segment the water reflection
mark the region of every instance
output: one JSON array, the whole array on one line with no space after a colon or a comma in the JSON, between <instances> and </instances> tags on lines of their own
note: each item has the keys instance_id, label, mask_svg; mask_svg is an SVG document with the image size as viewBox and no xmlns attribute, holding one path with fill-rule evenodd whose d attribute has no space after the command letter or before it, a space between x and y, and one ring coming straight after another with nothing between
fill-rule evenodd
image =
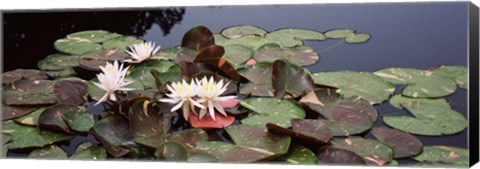
<instances>
[{"instance_id":1,"label":"water reflection","mask_svg":"<svg viewBox=\"0 0 480 169\"><path fill-rule=\"evenodd\" d=\"M146 10L136 11L132 10L126 11L88 11L68 12L62 11L50 12L9 12L4 14L3 19L4 30L3 34L4 40L3 71L8 71L20 68L37 68L36 62L24 63L19 65L15 58L20 57L28 57L33 60L39 60L50 54L57 53L53 46L54 41L64 37L69 33L86 30L101 29L119 33L125 35L142 36L155 25L158 25L162 31L164 36L168 35L174 26L182 21L185 13L185 8L164 8L156 10ZM27 50L33 48L42 50Z\"/></svg>"}]
</instances>

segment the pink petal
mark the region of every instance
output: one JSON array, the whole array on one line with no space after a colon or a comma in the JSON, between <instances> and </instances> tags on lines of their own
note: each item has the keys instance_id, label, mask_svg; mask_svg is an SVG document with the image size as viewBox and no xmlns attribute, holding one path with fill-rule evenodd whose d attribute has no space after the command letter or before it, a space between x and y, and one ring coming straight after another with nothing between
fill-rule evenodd
<instances>
[{"instance_id":1,"label":"pink petal","mask_svg":"<svg viewBox=\"0 0 480 169\"><path fill-rule=\"evenodd\" d=\"M233 99L229 99L224 101L218 100L217 102L224 108L231 108L236 106L239 102L239 100L235 98L231 98Z\"/></svg>"},{"instance_id":2,"label":"pink petal","mask_svg":"<svg viewBox=\"0 0 480 169\"><path fill-rule=\"evenodd\" d=\"M252 59L249 59L246 63L246 65L251 66L257 64L256 60Z\"/></svg>"}]
</instances>

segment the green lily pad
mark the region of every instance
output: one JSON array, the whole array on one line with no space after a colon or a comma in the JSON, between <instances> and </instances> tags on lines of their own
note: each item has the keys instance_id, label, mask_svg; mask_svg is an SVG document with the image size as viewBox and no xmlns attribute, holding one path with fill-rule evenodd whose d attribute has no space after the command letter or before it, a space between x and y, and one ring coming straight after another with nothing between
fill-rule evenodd
<instances>
[{"instance_id":1,"label":"green lily pad","mask_svg":"<svg viewBox=\"0 0 480 169\"><path fill-rule=\"evenodd\" d=\"M325 36L328 38L335 38L333 39L340 38L346 38L350 35L356 34L355 33L355 31L351 29L347 29L342 28L338 29L333 29L326 32L325 31Z\"/></svg>"},{"instance_id":2,"label":"green lily pad","mask_svg":"<svg viewBox=\"0 0 480 169\"><path fill-rule=\"evenodd\" d=\"M451 107L447 100L443 98L434 99L422 98L413 98L407 97L400 95L394 95L394 96L390 98L390 104L395 107L400 109L403 107L411 107L411 106L420 104L425 103L429 103L434 104L441 107L447 108L451 108Z\"/></svg>"},{"instance_id":3,"label":"green lily pad","mask_svg":"<svg viewBox=\"0 0 480 169\"><path fill-rule=\"evenodd\" d=\"M217 45L225 46L223 45L228 41L230 40L224 36L220 34L213 34L216 46Z\"/></svg>"},{"instance_id":4,"label":"green lily pad","mask_svg":"<svg viewBox=\"0 0 480 169\"><path fill-rule=\"evenodd\" d=\"M2 121L2 133L11 135L11 141L4 145L9 149L19 149L37 147L42 147L56 142L70 139L73 136L69 136L55 133L48 131L41 130L36 127L33 127L22 125L10 120L11 121Z\"/></svg>"},{"instance_id":5,"label":"green lily pad","mask_svg":"<svg viewBox=\"0 0 480 169\"><path fill-rule=\"evenodd\" d=\"M212 32L207 28L203 26L198 26L189 30L183 37L181 46L184 47L194 50L198 52L199 52L208 47L215 44L214 38Z\"/></svg>"},{"instance_id":6,"label":"green lily pad","mask_svg":"<svg viewBox=\"0 0 480 169\"><path fill-rule=\"evenodd\" d=\"M252 149L248 147L244 147L224 142L216 141L202 141L197 143L196 149L198 150L205 151L215 156L218 162L244 163L248 163L258 161L266 158L272 155L270 152L265 152L261 150Z\"/></svg>"},{"instance_id":7,"label":"green lily pad","mask_svg":"<svg viewBox=\"0 0 480 169\"><path fill-rule=\"evenodd\" d=\"M239 45L241 45L250 48L250 49L255 51L256 50L262 46L268 43L272 43L272 42L264 38L258 36L252 35L247 35L239 38L232 39L224 41L220 40L221 41L216 41L216 43L222 46Z\"/></svg>"},{"instance_id":8,"label":"green lily pad","mask_svg":"<svg viewBox=\"0 0 480 169\"><path fill-rule=\"evenodd\" d=\"M443 65L433 70L433 73L448 77L452 79L456 82L458 86L462 88L467 89L468 85L468 69L464 66L447 66Z\"/></svg>"},{"instance_id":9,"label":"green lily pad","mask_svg":"<svg viewBox=\"0 0 480 169\"><path fill-rule=\"evenodd\" d=\"M55 83L51 81L45 80L19 80L14 83L6 85L3 90L2 97L3 95L3 101L5 105L45 105L57 103L57 100L55 96L53 88Z\"/></svg>"},{"instance_id":10,"label":"green lily pad","mask_svg":"<svg viewBox=\"0 0 480 169\"><path fill-rule=\"evenodd\" d=\"M296 126L296 130L293 130L282 127L271 123L267 123L266 128L267 126L268 131L275 134L289 136L293 139L301 142L302 143L310 143L319 145L323 145L327 143L332 137L332 134L330 130L322 121L318 121L319 124L321 124L318 128L300 129ZM322 133L306 133L307 130L312 130L319 131ZM295 125L303 127L303 124L299 124L299 122L296 122L298 123L293 125ZM295 122L294 119L292 119L292 122Z\"/></svg>"},{"instance_id":11,"label":"green lily pad","mask_svg":"<svg viewBox=\"0 0 480 169\"><path fill-rule=\"evenodd\" d=\"M67 155L65 151L59 147L55 145L50 145L50 146L39 149L37 149L31 152L28 156L28 158L43 159L67 159Z\"/></svg>"},{"instance_id":12,"label":"green lily pad","mask_svg":"<svg viewBox=\"0 0 480 169\"><path fill-rule=\"evenodd\" d=\"M304 70L304 69L300 67L281 60L278 60L273 63L272 78L272 82L275 93L274 93L276 98L283 98L286 93L290 94L293 97L298 97L306 94L312 91L315 87L313 80L309 73Z\"/></svg>"},{"instance_id":13,"label":"green lily pad","mask_svg":"<svg viewBox=\"0 0 480 169\"><path fill-rule=\"evenodd\" d=\"M188 158L188 152L186 148L181 144L174 142L168 142L161 145L157 148L155 152L155 157L156 155L157 159L161 159L169 161L186 161Z\"/></svg>"},{"instance_id":14,"label":"green lily pad","mask_svg":"<svg viewBox=\"0 0 480 169\"><path fill-rule=\"evenodd\" d=\"M118 37L123 35L121 35L116 33L112 33L104 30L87 30L89 31L84 31L72 33L67 35L68 38L75 39L85 39L91 41L91 42L100 43L113 38Z\"/></svg>"},{"instance_id":15,"label":"green lily pad","mask_svg":"<svg viewBox=\"0 0 480 169\"><path fill-rule=\"evenodd\" d=\"M423 97L434 98L446 96L451 94L455 92L456 88L456 84L452 79L445 77L437 75L433 75L431 76L423 79L416 82L416 83L408 85L402 90L402 95L413 97Z\"/></svg>"},{"instance_id":16,"label":"green lily pad","mask_svg":"<svg viewBox=\"0 0 480 169\"><path fill-rule=\"evenodd\" d=\"M320 150L317 157L318 159L318 163L321 164L326 164L345 165L365 165L366 163L361 156L351 151L337 148L329 147L325 147L321 149Z\"/></svg>"},{"instance_id":17,"label":"green lily pad","mask_svg":"<svg viewBox=\"0 0 480 169\"><path fill-rule=\"evenodd\" d=\"M297 46L289 48L282 48L276 44L266 44L258 49L255 53L253 57L257 62L273 62L276 60L286 60L294 64L301 66L305 66L312 65L318 62L320 56L312 48L305 46Z\"/></svg>"},{"instance_id":18,"label":"green lily pad","mask_svg":"<svg viewBox=\"0 0 480 169\"><path fill-rule=\"evenodd\" d=\"M364 139L360 137L348 137L350 138L340 139L334 140L331 142L334 148L345 149L354 152L359 155L364 159L367 164L372 165L383 165L387 163L392 160L393 154L393 150L389 147L378 141L369 139Z\"/></svg>"},{"instance_id":19,"label":"green lily pad","mask_svg":"<svg viewBox=\"0 0 480 169\"><path fill-rule=\"evenodd\" d=\"M460 148L445 146L426 146L423 148L423 152L419 155L412 158L414 159L421 162L433 163L437 163L453 165L467 167L469 166L469 153L468 149Z\"/></svg>"},{"instance_id":20,"label":"green lily pad","mask_svg":"<svg viewBox=\"0 0 480 169\"><path fill-rule=\"evenodd\" d=\"M216 157L213 154L203 150L195 149L191 149L193 150L189 150L189 156L187 162L192 162L197 163L204 162L202 163L209 162L216 162L218 161Z\"/></svg>"},{"instance_id":21,"label":"green lily pad","mask_svg":"<svg viewBox=\"0 0 480 169\"><path fill-rule=\"evenodd\" d=\"M86 109L83 107L78 108L80 109L76 109L72 111L65 112L62 116L63 120L67 123L70 128L76 131L81 132L88 132L94 125L94 118L93 114L88 114L86 113Z\"/></svg>"},{"instance_id":22,"label":"green lily pad","mask_svg":"<svg viewBox=\"0 0 480 169\"><path fill-rule=\"evenodd\" d=\"M78 106L84 104L87 100L87 91L86 93L87 86L86 82L80 81L60 81L55 83L54 88L55 95L59 103Z\"/></svg>"},{"instance_id":23,"label":"green lily pad","mask_svg":"<svg viewBox=\"0 0 480 169\"><path fill-rule=\"evenodd\" d=\"M303 45L303 41L301 40L325 40L326 38L324 34L320 32L312 30L293 28L287 28L285 29L281 29L271 32L266 35L266 39L271 42L276 43L283 47L292 47L296 46Z\"/></svg>"},{"instance_id":24,"label":"green lily pad","mask_svg":"<svg viewBox=\"0 0 480 169\"><path fill-rule=\"evenodd\" d=\"M6 134L1 133L0 135L1 137L0 139L2 142L0 149L0 158L6 158L8 153L8 149L5 144L9 142L11 138L11 136Z\"/></svg>"},{"instance_id":25,"label":"green lily pad","mask_svg":"<svg viewBox=\"0 0 480 169\"><path fill-rule=\"evenodd\" d=\"M128 57L126 53L122 51L110 50L103 50L84 55L80 61L80 63L81 67L87 70L94 71L100 71L100 66L105 66L107 62L110 62L118 60L124 60Z\"/></svg>"},{"instance_id":26,"label":"green lily pad","mask_svg":"<svg viewBox=\"0 0 480 169\"><path fill-rule=\"evenodd\" d=\"M468 122L466 118L460 113L456 111L449 108L441 107L435 104L427 103L420 103L409 107L405 107L408 111L414 115L414 117L406 116L383 116L383 122L390 126L406 132L422 135L448 135L457 133L462 131L468 126Z\"/></svg>"},{"instance_id":27,"label":"green lily pad","mask_svg":"<svg viewBox=\"0 0 480 169\"><path fill-rule=\"evenodd\" d=\"M263 128L268 123L272 123L284 127L289 127L292 125L290 120L296 118L301 119L305 118L305 111L300 107L293 101L289 100L283 100L272 98L250 98L240 101L240 105L255 112L256 114L241 120L242 124L258 126Z\"/></svg>"},{"instance_id":28,"label":"green lily pad","mask_svg":"<svg viewBox=\"0 0 480 169\"><path fill-rule=\"evenodd\" d=\"M345 41L345 42L354 44L367 42L371 37L369 34L365 33L361 33L357 34L350 34L346 36Z\"/></svg>"},{"instance_id":29,"label":"green lily pad","mask_svg":"<svg viewBox=\"0 0 480 169\"><path fill-rule=\"evenodd\" d=\"M208 141L208 137L207 133L203 130L194 128L195 129L189 129L177 132L171 134L166 137L167 142L175 142L183 144L187 149L192 149L196 147L197 142L204 141Z\"/></svg>"},{"instance_id":30,"label":"green lily pad","mask_svg":"<svg viewBox=\"0 0 480 169\"><path fill-rule=\"evenodd\" d=\"M151 146L157 148L160 144L161 138L163 138L170 128L172 115L165 114L160 111L161 107L147 100L139 100L134 103L130 109L129 114L129 118L131 134L134 141L146 145Z\"/></svg>"},{"instance_id":31,"label":"green lily pad","mask_svg":"<svg viewBox=\"0 0 480 169\"><path fill-rule=\"evenodd\" d=\"M41 107L28 114L18 118L14 120L15 122L26 125L33 126L38 126L38 120L41 114L45 111L47 107Z\"/></svg>"},{"instance_id":32,"label":"green lily pad","mask_svg":"<svg viewBox=\"0 0 480 169\"><path fill-rule=\"evenodd\" d=\"M346 97L359 96L372 104L377 104L382 102L388 99L395 89L393 84L387 82L382 79L371 73L365 72L341 71L335 72L328 72L316 73L312 74L312 78L316 84L330 86L334 87L339 88L338 92L342 94Z\"/></svg>"},{"instance_id":33,"label":"green lily pad","mask_svg":"<svg viewBox=\"0 0 480 169\"><path fill-rule=\"evenodd\" d=\"M44 71L48 76L53 78L66 77L74 75L76 75L76 71L71 67L61 70L55 71Z\"/></svg>"},{"instance_id":34,"label":"green lily pad","mask_svg":"<svg viewBox=\"0 0 480 169\"><path fill-rule=\"evenodd\" d=\"M102 45L104 49L109 50L114 50L123 52L130 46L136 44L143 43L144 41L140 39L130 36L117 36L119 37L112 38L105 41Z\"/></svg>"},{"instance_id":35,"label":"green lily pad","mask_svg":"<svg viewBox=\"0 0 480 169\"><path fill-rule=\"evenodd\" d=\"M61 104L57 104L52 106L51 106L42 112L38 119L38 124L41 129L44 129L52 131L57 132L68 134L72 133L71 129L69 125L64 118L65 114L68 112L74 111L78 111L80 109L74 106ZM85 111L84 109L83 112Z\"/></svg>"},{"instance_id":36,"label":"green lily pad","mask_svg":"<svg viewBox=\"0 0 480 169\"><path fill-rule=\"evenodd\" d=\"M30 113L39 107L31 107L13 106L8 106L2 105L2 109L1 107L2 113L2 121L7 120L13 119Z\"/></svg>"},{"instance_id":37,"label":"green lily pad","mask_svg":"<svg viewBox=\"0 0 480 169\"><path fill-rule=\"evenodd\" d=\"M259 27L250 25L236 25L238 26L233 26L223 29L221 32L222 35L230 39L238 38L247 35L255 35L263 37L267 32L263 29Z\"/></svg>"},{"instance_id":38,"label":"green lily pad","mask_svg":"<svg viewBox=\"0 0 480 169\"><path fill-rule=\"evenodd\" d=\"M426 78L428 72L427 72L423 70L412 68L384 68L386 69L381 69L374 72L374 74L384 79L385 80L395 84L410 84L415 83L422 80L422 79Z\"/></svg>"},{"instance_id":39,"label":"green lily pad","mask_svg":"<svg viewBox=\"0 0 480 169\"><path fill-rule=\"evenodd\" d=\"M8 84L14 82L18 80L24 79L29 80L44 80L48 79L48 76L43 72L38 70L32 69L17 69L15 70L2 73L2 83L4 84Z\"/></svg>"},{"instance_id":40,"label":"green lily pad","mask_svg":"<svg viewBox=\"0 0 480 169\"><path fill-rule=\"evenodd\" d=\"M418 154L422 151L423 145L423 143L415 137L405 132L400 131L395 129L391 129L386 127L376 127L371 130L371 134L377 139L391 147L394 153L394 158L401 158L413 156Z\"/></svg>"},{"instance_id":41,"label":"green lily pad","mask_svg":"<svg viewBox=\"0 0 480 169\"><path fill-rule=\"evenodd\" d=\"M149 72L153 69L157 70L160 73L164 73L168 72L170 68L175 67L176 67L177 73L180 69L178 66L171 62L167 60L152 60L144 62L143 62L131 68L131 72L127 75L127 79L128 78L134 79L142 84L145 90L152 89L156 89L155 77ZM175 74L176 76L181 75L179 74Z\"/></svg>"},{"instance_id":42,"label":"green lily pad","mask_svg":"<svg viewBox=\"0 0 480 169\"><path fill-rule=\"evenodd\" d=\"M81 55L93 52L102 50L102 46L99 44L91 41L87 39L86 39L74 37L70 38L66 38L57 40L54 43L54 47L59 51L63 53L65 53L73 55Z\"/></svg>"},{"instance_id":43,"label":"green lily pad","mask_svg":"<svg viewBox=\"0 0 480 169\"><path fill-rule=\"evenodd\" d=\"M238 73L250 81L249 83L240 85L240 93L246 95L250 94L254 96L274 96L274 93L272 85L272 63L259 63L251 67L246 67L238 69Z\"/></svg>"},{"instance_id":44,"label":"green lily pad","mask_svg":"<svg viewBox=\"0 0 480 169\"><path fill-rule=\"evenodd\" d=\"M52 54L41 60L39 61L37 65L39 69L46 71L58 71L63 70L67 68L79 66L80 64L79 60L82 59L78 56L71 56L59 54Z\"/></svg>"},{"instance_id":45,"label":"green lily pad","mask_svg":"<svg viewBox=\"0 0 480 169\"><path fill-rule=\"evenodd\" d=\"M90 142L85 142L81 144L80 144L73 155L71 155L69 159L73 159L92 160L102 160L106 159L107 155L107 154L106 150L102 147L96 146L94 145Z\"/></svg>"},{"instance_id":46,"label":"green lily pad","mask_svg":"<svg viewBox=\"0 0 480 169\"><path fill-rule=\"evenodd\" d=\"M181 47L175 47L173 48L164 48L159 50L159 52L158 52L151 57L153 59L165 59L172 60L177 57L178 53L181 51Z\"/></svg>"},{"instance_id":47,"label":"green lily pad","mask_svg":"<svg viewBox=\"0 0 480 169\"><path fill-rule=\"evenodd\" d=\"M92 99L97 101L101 98L102 98L106 91L103 90L94 84L94 82L99 83L98 78L94 78L87 83L87 91L90 96ZM136 90L144 90L143 85L139 82L135 80L134 82L124 87L128 88L132 88ZM133 80L131 79L127 79L126 77L126 80Z\"/></svg>"},{"instance_id":48,"label":"green lily pad","mask_svg":"<svg viewBox=\"0 0 480 169\"><path fill-rule=\"evenodd\" d=\"M286 162L294 164L316 164L317 162L317 158L315 154L309 149L301 145L294 145L294 146L290 148L288 152L282 159L283 160L284 158Z\"/></svg>"},{"instance_id":49,"label":"green lily pad","mask_svg":"<svg viewBox=\"0 0 480 169\"><path fill-rule=\"evenodd\" d=\"M242 45L227 45L229 46L224 46L225 52L224 56L222 57L231 63L235 66L238 67L242 64L246 62L248 60L254 55L254 51L251 49Z\"/></svg>"},{"instance_id":50,"label":"green lily pad","mask_svg":"<svg viewBox=\"0 0 480 169\"><path fill-rule=\"evenodd\" d=\"M113 146L120 146L128 143L131 142L132 134L130 131L130 127L129 122L128 120L120 116L112 116L101 120L95 123L93 130L98 138Z\"/></svg>"}]
</instances>

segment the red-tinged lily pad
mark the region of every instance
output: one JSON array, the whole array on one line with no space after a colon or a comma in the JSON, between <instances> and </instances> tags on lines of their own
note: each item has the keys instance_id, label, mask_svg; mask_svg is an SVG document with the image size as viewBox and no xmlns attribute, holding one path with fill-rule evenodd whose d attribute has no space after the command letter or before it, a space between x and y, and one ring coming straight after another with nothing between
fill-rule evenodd
<instances>
[{"instance_id":1,"label":"red-tinged lily pad","mask_svg":"<svg viewBox=\"0 0 480 169\"><path fill-rule=\"evenodd\" d=\"M402 131L385 127L376 127L371 130L371 134L376 138L382 142L390 146L393 150L394 154L394 158L401 158L408 157L419 154L422 150L423 146L423 143L415 137L414 136Z\"/></svg>"},{"instance_id":2,"label":"red-tinged lily pad","mask_svg":"<svg viewBox=\"0 0 480 169\"><path fill-rule=\"evenodd\" d=\"M297 46L289 48L283 48L276 44L266 44L258 49L253 56L253 59L259 62L273 62L276 60L285 60L293 64L300 66L305 66L312 65L318 62L320 58L319 54L315 52L312 48L304 46Z\"/></svg>"},{"instance_id":3,"label":"red-tinged lily pad","mask_svg":"<svg viewBox=\"0 0 480 169\"><path fill-rule=\"evenodd\" d=\"M243 84L240 85L240 93L243 94L247 95L249 94L255 96L274 96L274 90L272 84L272 63L259 63L251 67L246 67L238 69L238 73L242 76L250 81L249 83Z\"/></svg>"},{"instance_id":4,"label":"red-tinged lily pad","mask_svg":"<svg viewBox=\"0 0 480 169\"><path fill-rule=\"evenodd\" d=\"M183 144L187 149L191 149L195 148L197 142L204 141L208 141L208 136L206 132L204 130L200 129L186 129L188 130L178 131L180 132L175 132L167 136L166 139L167 142L175 142Z\"/></svg>"},{"instance_id":5,"label":"red-tinged lily pad","mask_svg":"<svg viewBox=\"0 0 480 169\"><path fill-rule=\"evenodd\" d=\"M183 37L181 46L184 47L192 49L198 52L199 52L208 47L215 44L214 38L212 32L207 28L203 26L198 26L189 30Z\"/></svg>"},{"instance_id":6,"label":"red-tinged lily pad","mask_svg":"<svg viewBox=\"0 0 480 169\"><path fill-rule=\"evenodd\" d=\"M329 147L325 147L320 150L317 157L318 159L318 163L321 164L326 164L345 165L365 165L366 163L361 156L351 151L346 150L337 148Z\"/></svg>"},{"instance_id":7,"label":"red-tinged lily pad","mask_svg":"<svg viewBox=\"0 0 480 169\"><path fill-rule=\"evenodd\" d=\"M28 158L43 159L67 159L67 155L65 151L61 148L55 145L51 145L40 149L37 149L31 152L28 156Z\"/></svg>"},{"instance_id":8,"label":"red-tinged lily pad","mask_svg":"<svg viewBox=\"0 0 480 169\"><path fill-rule=\"evenodd\" d=\"M56 97L61 104L75 105L77 106L82 105L86 102L87 98L87 85L85 82L79 81L58 81L60 82L56 82L54 86L54 90Z\"/></svg>"},{"instance_id":9,"label":"red-tinged lily pad","mask_svg":"<svg viewBox=\"0 0 480 169\"><path fill-rule=\"evenodd\" d=\"M111 116L97 122L93 128L93 130L98 138L114 146L120 146L128 143L131 142L132 135L130 131L130 127L128 119L124 118L120 116Z\"/></svg>"},{"instance_id":10,"label":"red-tinged lily pad","mask_svg":"<svg viewBox=\"0 0 480 169\"><path fill-rule=\"evenodd\" d=\"M172 115L162 113L160 109L162 109L160 106L147 100L138 100L131 106L128 115L129 116L130 128L133 139L135 142L157 148L160 144L161 140L169 130L171 126L171 121Z\"/></svg>"},{"instance_id":11,"label":"red-tinged lily pad","mask_svg":"<svg viewBox=\"0 0 480 169\"><path fill-rule=\"evenodd\" d=\"M392 160L393 154L393 150L389 147L378 141L369 139L365 139L360 137L350 137L343 139L338 139L331 141L334 148L345 149L354 152L359 155L365 160L367 164L372 165L383 165L387 163Z\"/></svg>"},{"instance_id":12,"label":"red-tinged lily pad","mask_svg":"<svg viewBox=\"0 0 480 169\"><path fill-rule=\"evenodd\" d=\"M52 54L41 60L39 61L37 65L40 70L47 71L58 71L73 67L76 67L80 65L79 60L82 59L78 56L73 56L58 54Z\"/></svg>"},{"instance_id":13,"label":"red-tinged lily pad","mask_svg":"<svg viewBox=\"0 0 480 169\"><path fill-rule=\"evenodd\" d=\"M325 143L329 141L332 137L333 136L331 131L329 127L324 123L322 121L309 119L292 119L292 127L293 131L312 137Z\"/></svg>"},{"instance_id":14,"label":"red-tinged lily pad","mask_svg":"<svg viewBox=\"0 0 480 169\"><path fill-rule=\"evenodd\" d=\"M8 106L2 105L2 109L1 107L2 113L2 121L7 120L13 119L30 113L38 108L39 107L35 107L15 106Z\"/></svg>"},{"instance_id":15,"label":"red-tinged lily pad","mask_svg":"<svg viewBox=\"0 0 480 169\"><path fill-rule=\"evenodd\" d=\"M298 97L306 94L314 90L315 86L313 80L310 75L302 68L282 60L278 60L273 63L272 68L273 68L272 73L272 85L275 92L274 94L276 98L283 98L286 93L290 94L293 97Z\"/></svg>"},{"instance_id":16,"label":"red-tinged lily pad","mask_svg":"<svg viewBox=\"0 0 480 169\"><path fill-rule=\"evenodd\" d=\"M174 142L168 142L161 145L157 148L155 152L155 156L159 159L170 161L186 161L188 158L188 151L185 146L182 145L182 144Z\"/></svg>"},{"instance_id":17,"label":"red-tinged lily pad","mask_svg":"<svg viewBox=\"0 0 480 169\"><path fill-rule=\"evenodd\" d=\"M234 99L230 99L225 101L219 101L219 104L222 106L220 107L227 108L232 108L238 105L240 101L240 100L233 98Z\"/></svg>"},{"instance_id":18,"label":"red-tinged lily pad","mask_svg":"<svg viewBox=\"0 0 480 169\"><path fill-rule=\"evenodd\" d=\"M224 59L222 57L225 52L224 48L221 46L213 45L208 47L207 47L200 52L195 58L194 62L199 63L204 63L210 66L212 70L216 72L220 72L224 74L228 77L233 80L239 81L240 77L236 69L229 63Z\"/></svg>"},{"instance_id":19,"label":"red-tinged lily pad","mask_svg":"<svg viewBox=\"0 0 480 169\"><path fill-rule=\"evenodd\" d=\"M45 80L49 77L46 74L41 71L32 69L16 69L16 70L5 72L2 75L2 83L5 84L11 83L15 81L23 79L32 80Z\"/></svg>"},{"instance_id":20,"label":"red-tinged lily pad","mask_svg":"<svg viewBox=\"0 0 480 169\"><path fill-rule=\"evenodd\" d=\"M5 147L9 149L21 149L26 148L41 147L57 142L70 139L73 137L71 136L55 133L49 131L41 130L36 127L32 127L20 124L10 120L11 121L2 121L2 133L7 134L11 136L11 141L5 144Z\"/></svg>"},{"instance_id":21,"label":"red-tinged lily pad","mask_svg":"<svg viewBox=\"0 0 480 169\"><path fill-rule=\"evenodd\" d=\"M66 134L71 134L72 132L69 125L67 123L63 118L64 114L68 112L75 111L77 108L74 106L61 104L57 104L47 108L39 117L38 122L39 127L42 129L58 132Z\"/></svg>"},{"instance_id":22,"label":"red-tinged lily pad","mask_svg":"<svg viewBox=\"0 0 480 169\"><path fill-rule=\"evenodd\" d=\"M320 133L313 133L315 132L309 133L305 132L306 130L301 129L293 130L288 129L271 123L268 123L266 126L269 132L270 132L282 135L286 135L292 137L292 139L295 139L301 141L313 143L318 144L324 144L328 142L332 136L332 134L330 130L326 125L321 122L323 121L319 121L317 122L321 124L321 126L317 128L311 128L307 130L314 130ZM294 120L296 119L292 119L292 123ZM295 125L299 126L301 125L297 124Z\"/></svg>"},{"instance_id":23,"label":"red-tinged lily pad","mask_svg":"<svg viewBox=\"0 0 480 169\"><path fill-rule=\"evenodd\" d=\"M47 105L57 103L57 99L56 98L53 90L55 82L46 80L20 80L13 83L9 84L4 87L2 95L3 97L3 101L5 105Z\"/></svg>"},{"instance_id":24,"label":"red-tinged lily pad","mask_svg":"<svg viewBox=\"0 0 480 169\"><path fill-rule=\"evenodd\" d=\"M272 123L286 128L291 126L291 119L301 119L305 118L306 114L304 110L295 102L291 100L284 100L272 98L249 98L241 101L240 105L255 112L255 114L241 120L242 124L257 126L263 128L268 123Z\"/></svg>"},{"instance_id":25,"label":"red-tinged lily pad","mask_svg":"<svg viewBox=\"0 0 480 169\"><path fill-rule=\"evenodd\" d=\"M24 125L33 126L38 126L38 120L40 116L47 107L41 107L37 109L28 114L15 119L13 120L16 122Z\"/></svg>"},{"instance_id":26,"label":"red-tinged lily pad","mask_svg":"<svg viewBox=\"0 0 480 169\"><path fill-rule=\"evenodd\" d=\"M107 62L111 62L117 60L124 60L128 57L126 53L122 51L112 50L102 50L104 51L100 51L92 53L82 56L82 58L80 62L81 67L87 70L94 71L98 71L101 69L98 67L106 65Z\"/></svg>"},{"instance_id":27,"label":"red-tinged lily pad","mask_svg":"<svg viewBox=\"0 0 480 169\"><path fill-rule=\"evenodd\" d=\"M193 128L201 128L205 129L212 128L223 128L232 124L234 123L235 117L229 115L225 116L218 113L216 113L215 120L214 120L209 116L205 116L201 118L199 118L199 116L191 112L189 115L189 121Z\"/></svg>"},{"instance_id":28,"label":"red-tinged lily pad","mask_svg":"<svg viewBox=\"0 0 480 169\"><path fill-rule=\"evenodd\" d=\"M424 146L421 154L412 158L415 159L415 160L426 163L444 164L464 167L468 167L469 165L469 150L467 149L454 147L444 146Z\"/></svg>"},{"instance_id":29,"label":"red-tinged lily pad","mask_svg":"<svg viewBox=\"0 0 480 169\"><path fill-rule=\"evenodd\" d=\"M73 159L92 160L102 160L106 159L107 155L107 154L106 150L102 147L96 146L94 145L90 142L84 142L77 147L75 153L69 157L69 159Z\"/></svg>"}]
</instances>

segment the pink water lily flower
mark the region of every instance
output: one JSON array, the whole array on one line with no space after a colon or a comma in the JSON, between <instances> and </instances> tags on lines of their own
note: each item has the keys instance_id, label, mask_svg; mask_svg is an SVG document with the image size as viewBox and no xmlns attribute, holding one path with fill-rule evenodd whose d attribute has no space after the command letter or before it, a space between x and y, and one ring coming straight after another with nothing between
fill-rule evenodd
<instances>
[{"instance_id":1,"label":"pink water lily flower","mask_svg":"<svg viewBox=\"0 0 480 169\"><path fill-rule=\"evenodd\" d=\"M108 63L104 66L100 66L102 73L96 75L100 83L98 83L94 82L95 85L106 92L101 99L98 100L95 105L97 105L102 102L104 102L108 100L116 101L116 98L115 91L124 91L135 90L133 89L124 87L132 83L134 81L127 81L125 78L125 74L126 74L129 67L123 68L123 64L119 65L117 61L116 61L112 63L114 64Z\"/></svg>"},{"instance_id":2,"label":"pink water lily flower","mask_svg":"<svg viewBox=\"0 0 480 169\"><path fill-rule=\"evenodd\" d=\"M135 44L129 47L129 50L125 50L125 52L129 54L132 59L129 59L125 60L126 62L133 63L139 63L144 61L145 60L146 60L155 54L160 49L160 45L157 47L155 47L155 42L153 42L149 41L151 42L146 42L138 44Z\"/></svg>"}]
</instances>

